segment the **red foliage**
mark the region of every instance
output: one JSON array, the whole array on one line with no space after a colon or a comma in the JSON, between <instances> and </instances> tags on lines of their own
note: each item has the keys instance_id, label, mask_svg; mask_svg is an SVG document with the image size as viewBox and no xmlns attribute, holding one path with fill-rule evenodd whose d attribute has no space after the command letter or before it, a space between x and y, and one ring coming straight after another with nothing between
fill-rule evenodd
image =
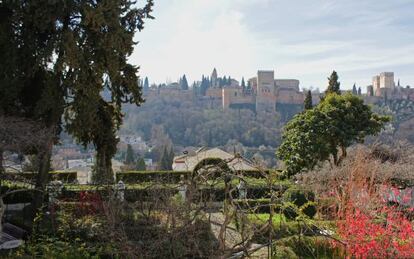
<instances>
[{"instance_id":1,"label":"red foliage","mask_svg":"<svg viewBox=\"0 0 414 259\"><path fill-rule=\"evenodd\" d=\"M82 215L95 214L102 211L103 209L103 205L102 200L99 194L98 193L83 191L79 193L78 203L79 201L78 212Z\"/></svg>"},{"instance_id":2,"label":"red foliage","mask_svg":"<svg viewBox=\"0 0 414 259\"><path fill-rule=\"evenodd\" d=\"M369 214L351 205L346 211L344 217L345 220L338 223L338 233L340 237L346 244L346 255L358 258L412 258L414 254L414 235L413 224L395 207L389 207L385 206Z\"/></svg>"}]
</instances>

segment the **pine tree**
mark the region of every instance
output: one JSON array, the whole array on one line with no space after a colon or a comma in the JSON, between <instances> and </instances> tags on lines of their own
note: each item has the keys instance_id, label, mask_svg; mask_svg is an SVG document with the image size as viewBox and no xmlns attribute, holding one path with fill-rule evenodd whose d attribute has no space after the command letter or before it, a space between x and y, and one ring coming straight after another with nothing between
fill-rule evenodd
<instances>
[{"instance_id":1,"label":"pine tree","mask_svg":"<svg viewBox=\"0 0 414 259\"><path fill-rule=\"evenodd\" d=\"M313 108L312 99L312 95L311 90L308 90L304 101L304 109L307 110L311 109Z\"/></svg>"},{"instance_id":2,"label":"pine tree","mask_svg":"<svg viewBox=\"0 0 414 259\"><path fill-rule=\"evenodd\" d=\"M358 93L356 86L356 84L354 83L352 91L352 94L357 95Z\"/></svg>"},{"instance_id":3,"label":"pine tree","mask_svg":"<svg viewBox=\"0 0 414 259\"><path fill-rule=\"evenodd\" d=\"M361 96L362 95L362 91L360 86L358 89L358 95Z\"/></svg>"},{"instance_id":4,"label":"pine tree","mask_svg":"<svg viewBox=\"0 0 414 259\"><path fill-rule=\"evenodd\" d=\"M136 167L135 169L139 171L144 171L146 170L146 166L145 162L143 158L139 158L138 160L137 158Z\"/></svg>"},{"instance_id":5,"label":"pine tree","mask_svg":"<svg viewBox=\"0 0 414 259\"><path fill-rule=\"evenodd\" d=\"M186 75L184 74L180 81L180 86L182 90L188 90L189 88L188 82L186 78Z\"/></svg>"},{"instance_id":6,"label":"pine tree","mask_svg":"<svg viewBox=\"0 0 414 259\"><path fill-rule=\"evenodd\" d=\"M336 71L333 71L330 77L328 78L329 82L327 90L325 92L326 95L331 93L335 93L340 95L341 94L340 87L340 82L337 80L339 79Z\"/></svg>"},{"instance_id":7,"label":"pine tree","mask_svg":"<svg viewBox=\"0 0 414 259\"><path fill-rule=\"evenodd\" d=\"M130 165L132 165L135 161L135 155L134 150L133 150L131 145L129 144L128 143L127 148L125 162L125 164Z\"/></svg>"}]
</instances>

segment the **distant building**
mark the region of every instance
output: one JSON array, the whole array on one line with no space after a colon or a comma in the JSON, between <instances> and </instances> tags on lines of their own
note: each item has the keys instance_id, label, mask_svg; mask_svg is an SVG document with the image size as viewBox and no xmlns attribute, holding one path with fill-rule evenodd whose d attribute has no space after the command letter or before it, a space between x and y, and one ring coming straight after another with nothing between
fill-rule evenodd
<instances>
[{"instance_id":1,"label":"distant building","mask_svg":"<svg viewBox=\"0 0 414 259\"><path fill-rule=\"evenodd\" d=\"M234 155L226 152L218 148L214 148L210 149L206 148L201 148L193 153L174 157L173 163L172 167L174 171L192 171L197 165L199 163L204 159L211 158L217 158L221 159L225 161L229 161L227 164L230 169L236 171L259 171L251 162L246 159L241 157L237 157Z\"/></svg>"},{"instance_id":2,"label":"distant building","mask_svg":"<svg viewBox=\"0 0 414 259\"><path fill-rule=\"evenodd\" d=\"M395 83L394 76L394 72L383 72L377 75L372 78L372 85L367 86L367 96L366 100L370 103L374 103L382 99L393 100L398 100L405 99L414 100L414 89L407 87L401 87L399 79L397 85Z\"/></svg>"},{"instance_id":3,"label":"distant building","mask_svg":"<svg viewBox=\"0 0 414 259\"><path fill-rule=\"evenodd\" d=\"M264 70L259 70L257 76L248 80L249 89L247 90L240 87L222 88L222 95L223 109L236 108L251 108L257 111L279 111L284 114L287 119L303 109L304 93L299 89L300 80L292 79L275 79L274 72L273 70L266 71Z\"/></svg>"}]
</instances>

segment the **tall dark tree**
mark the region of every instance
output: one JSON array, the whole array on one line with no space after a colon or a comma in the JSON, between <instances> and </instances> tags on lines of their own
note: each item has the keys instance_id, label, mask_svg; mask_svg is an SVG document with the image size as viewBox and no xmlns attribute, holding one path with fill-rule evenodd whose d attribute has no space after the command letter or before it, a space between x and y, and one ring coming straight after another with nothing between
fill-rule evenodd
<instances>
[{"instance_id":1,"label":"tall dark tree","mask_svg":"<svg viewBox=\"0 0 414 259\"><path fill-rule=\"evenodd\" d=\"M144 160L141 156L141 158L138 158L136 163L136 167L135 169L139 171L145 171L146 169L146 165Z\"/></svg>"},{"instance_id":2,"label":"tall dark tree","mask_svg":"<svg viewBox=\"0 0 414 259\"><path fill-rule=\"evenodd\" d=\"M172 170L172 166L174 155L171 147L169 148L166 146L164 146L164 148L160 158L159 164L160 170Z\"/></svg>"},{"instance_id":3,"label":"tall dark tree","mask_svg":"<svg viewBox=\"0 0 414 259\"><path fill-rule=\"evenodd\" d=\"M340 87L340 82L337 80L339 79L338 75L336 71L333 71L330 77L328 77L329 82L327 90L325 92L326 95L330 93L335 93L340 95L341 94Z\"/></svg>"},{"instance_id":4,"label":"tall dark tree","mask_svg":"<svg viewBox=\"0 0 414 259\"><path fill-rule=\"evenodd\" d=\"M357 88L355 82L352 89L352 94L357 95L358 95L358 93Z\"/></svg>"},{"instance_id":5,"label":"tall dark tree","mask_svg":"<svg viewBox=\"0 0 414 259\"><path fill-rule=\"evenodd\" d=\"M362 95L362 91L360 86L358 89L357 95L358 94L360 97Z\"/></svg>"},{"instance_id":6,"label":"tall dark tree","mask_svg":"<svg viewBox=\"0 0 414 259\"><path fill-rule=\"evenodd\" d=\"M306 94L306 96L304 102L304 109L307 110L312 109L313 106L312 101L312 95L311 90L308 90Z\"/></svg>"},{"instance_id":7,"label":"tall dark tree","mask_svg":"<svg viewBox=\"0 0 414 259\"><path fill-rule=\"evenodd\" d=\"M0 38L1 58L7 60L0 69L0 95L9 101L2 103L1 113L8 115L15 110L20 112L16 115L43 121L45 127L51 128L57 137L60 128L62 115L64 113L66 129L81 143L86 145L92 142L96 146L97 154L96 179L112 182L111 159L116 150L117 139L115 134L122 121L121 107L123 103L134 103L138 105L143 101L138 83L137 73L138 68L128 63L128 58L132 53L135 42L133 38L136 31L143 29L144 18L152 18L150 14L153 4L153 0L147 0L147 4L142 8L138 8L133 0L81 1L69 0L63 5L58 1L1 1L0 6ZM40 153L42 163L36 186L44 190L53 142L51 141L46 149ZM103 100L101 93L105 88L110 94L110 101ZM41 9L42 16L38 16Z\"/></svg>"},{"instance_id":8,"label":"tall dark tree","mask_svg":"<svg viewBox=\"0 0 414 259\"><path fill-rule=\"evenodd\" d=\"M130 165L132 165L135 161L135 154L133 149L131 145L129 144L128 143L127 148L125 160L125 164Z\"/></svg>"},{"instance_id":9,"label":"tall dark tree","mask_svg":"<svg viewBox=\"0 0 414 259\"><path fill-rule=\"evenodd\" d=\"M186 76L187 75L183 75L183 76L180 81L180 86L182 90L188 90L189 88L188 82Z\"/></svg>"},{"instance_id":10,"label":"tall dark tree","mask_svg":"<svg viewBox=\"0 0 414 259\"><path fill-rule=\"evenodd\" d=\"M241 86L244 90L246 87L245 81L243 76L241 83Z\"/></svg>"},{"instance_id":11,"label":"tall dark tree","mask_svg":"<svg viewBox=\"0 0 414 259\"><path fill-rule=\"evenodd\" d=\"M145 77L144 83L143 86L144 91L150 90L149 89L150 85L149 87L149 81L148 77Z\"/></svg>"}]
</instances>

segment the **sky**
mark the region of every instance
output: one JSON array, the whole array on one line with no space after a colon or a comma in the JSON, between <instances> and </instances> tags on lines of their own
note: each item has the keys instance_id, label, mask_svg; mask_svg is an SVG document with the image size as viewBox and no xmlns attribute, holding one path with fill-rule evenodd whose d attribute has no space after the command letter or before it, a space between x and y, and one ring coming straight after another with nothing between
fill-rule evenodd
<instances>
[{"instance_id":1,"label":"sky","mask_svg":"<svg viewBox=\"0 0 414 259\"><path fill-rule=\"evenodd\" d=\"M326 89L327 79L333 69L337 71L340 78L342 89L351 89L354 83L363 88L371 83L373 76L385 71L395 72L395 81L400 79L402 85L414 85L414 0L217 0L155 0L154 12L155 20L147 20L144 30L136 34L135 40L139 42L130 58L130 62L140 66L140 77L148 76L151 83L175 82L185 73L189 82L200 80L202 75L210 75L213 68L217 68L219 76L228 75L240 81L242 77L249 78L254 77L258 70L275 70L275 78L287 78L300 79L301 87Z\"/></svg>"}]
</instances>

